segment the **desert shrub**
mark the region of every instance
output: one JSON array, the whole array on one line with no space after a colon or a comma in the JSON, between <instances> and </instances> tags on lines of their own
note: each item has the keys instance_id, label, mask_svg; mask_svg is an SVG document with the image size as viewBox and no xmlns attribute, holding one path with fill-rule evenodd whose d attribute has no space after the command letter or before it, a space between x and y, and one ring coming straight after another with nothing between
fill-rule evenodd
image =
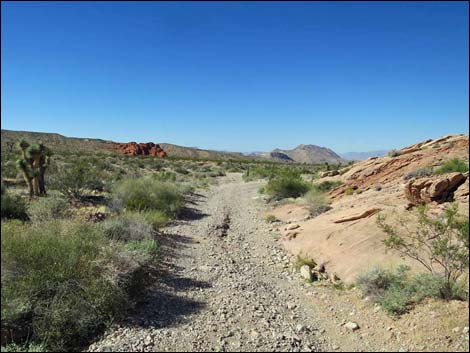
<instances>
[{"instance_id":1,"label":"desert shrub","mask_svg":"<svg viewBox=\"0 0 470 353\"><path fill-rule=\"evenodd\" d=\"M87 190L103 190L103 183L96 169L93 164L86 160L78 159L72 163L60 166L51 181L51 188L58 190L68 197L77 200L82 198Z\"/></svg>"},{"instance_id":2,"label":"desert shrub","mask_svg":"<svg viewBox=\"0 0 470 353\"><path fill-rule=\"evenodd\" d=\"M420 263L433 275L442 275L445 280L445 287L442 295L447 298L452 298L453 288L462 274L468 269L469 261L468 255L469 247L469 222L468 217L459 217L457 204L451 204L439 218L432 218L427 215L427 210L425 206L418 208L417 214L418 220L418 229L410 229L407 225L407 220L400 219L398 228L386 223L384 215L378 214L377 225L388 235L384 242L386 247L398 251L401 256L410 258Z\"/></svg>"},{"instance_id":3,"label":"desert shrub","mask_svg":"<svg viewBox=\"0 0 470 353\"><path fill-rule=\"evenodd\" d=\"M279 200L290 197L298 197L303 195L310 190L310 184L302 180L300 174L293 171L284 171L272 179L268 182L265 188L266 194L272 199Z\"/></svg>"},{"instance_id":4,"label":"desert shrub","mask_svg":"<svg viewBox=\"0 0 470 353\"><path fill-rule=\"evenodd\" d=\"M276 216L275 216L271 214L270 214L265 217L265 221L268 223L273 223L279 221Z\"/></svg>"},{"instance_id":5,"label":"desert shrub","mask_svg":"<svg viewBox=\"0 0 470 353\"><path fill-rule=\"evenodd\" d=\"M159 181L167 181L172 182L176 181L176 173L172 172L165 171L157 173L156 173L153 178Z\"/></svg>"},{"instance_id":6,"label":"desert shrub","mask_svg":"<svg viewBox=\"0 0 470 353\"><path fill-rule=\"evenodd\" d=\"M147 210L149 211L145 211L141 212L142 215L147 222L152 226L154 230L157 230L163 227L168 224L169 220L168 216L162 212L158 210Z\"/></svg>"},{"instance_id":7,"label":"desert shrub","mask_svg":"<svg viewBox=\"0 0 470 353\"><path fill-rule=\"evenodd\" d=\"M356 278L356 283L362 291L364 295L369 297L376 301L377 301L384 297L387 290L389 290L392 286L397 285L402 285L404 277L404 273L407 271L407 267L399 267L396 272L391 271L383 269L380 267L376 267L368 272L359 275L357 279Z\"/></svg>"},{"instance_id":8,"label":"desert shrub","mask_svg":"<svg viewBox=\"0 0 470 353\"><path fill-rule=\"evenodd\" d=\"M138 211L159 210L169 217L175 217L183 206L185 202L185 198L180 188L173 184L167 182L163 182L149 178L141 178L139 179L128 179L118 182L113 189L111 203L111 207L118 210L122 209Z\"/></svg>"},{"instance_id":9,"label":"desert shrub","mask_svg":"<svg viewBox=\"0 0 470 353\"><path fill-rule=\"evenodd\" d=\"M138 212L124 212L118 216L111 218L105 220L102 224L104 235L108 238L117 241L127 242L144 240L152 238L152 225L149 223L144 215Z\"/></svg>"},{"instance_id":10,"label":"desert shrub","mask_svg":"<svg viewBox=\"0 0 470 353\"><path fill-rule=\"evenodd\" d=\"M146 240L136 241L134 240L127 243L126 248L129 252L133 253L140 257L143 261L147 261L154 260L158 255L158 245L156 241L152 239L144 239Z\"/></svg>"},{"instance_id":11,"label":"desert shrub","mask_svg":"<svg viewBox=\"0 0 470 353\"><path fill-rule=\"evenodd\" d=\"M307 204L311 215L316 216L327 211L331 209L330 203L323 193L319 192L313 189L304 194L304 198Z\"/></svg>"},{"instance_id":12,"label":"desert shrub","mask_svg":"<svg viewBox=\"0 0 470 353\"><path fill-rule=\"evenodd\" d=\"M320 192L326 192L334 188L343 184L341 181L324 181L318 184L314 184L313 187L316 190Z\"/></svg>"},{"instance_id":13,"label":"desert shrub","mask_svg":"<svg viewBox=\"0 0 470 353\"><path fill-rule=\"evenodd\" d=\"M389 151L387 155L388 155L388 156L393 158L401 155L402 153L401 151L394 149L390 151Z\"/></svg>"},{"instance_id":14,"label":"desert shrub","mask_svg":"<svg viewBox=\"0 0 470 353\"><path fill-rule=\"evenodd\" d=\"M41 221L57 218L65 218L70 214L69 205L68 201L64 198L58 195L49 195L49 196L40 198L31 202L28 208L27 212L31 220L36 222Z\"/></svg>"},{"instance_id":15,"label":"desert shrub","mask_svg":"<svg viewBox=\"0 0 470 353\"><path fill-rule=\"evenodd\" d=\"M440 167L435 170L433 174L438 175L455 172L459 172L464 173L469 171L469 164L464 161L458 158L454 158L454 159L444 162Z\"/></svg>"},{"instance_id":16,"label":"desert shrub","mask_svg":"<svg viewBox=\"0 0 470 353\"><path fill-rule=\"evenodd\" d=\"M383 309L393 316L400 315L407 312L417 304L428 298L440 298L465 299L463 287L458 283L454 284L449 298L446 287L446 279L441 275L429 273L422 273L415 275L410 275L408 266L400 266L395 271L385 270L380 268L376 268L371 271L359 276L357 280L357 284L364 294L372 298L375 302L380 304Z\"/></svg>"},{"instance_id":17,"label":"desert shrub","mask_svg":"<svg viewBox=\"0 0 470 353\"><path fill-rule=\"evenodd\" d=\"M429 168L422 168L415 171L411 172L410 172L404 175L404 180L408 180L412 178L428 176L432 175L432 170Z\"/></svg>"},{"instance_id":18,"label":"desert shrub","mask_svg":"<svg viewBox=\"0 0 470 353\"><path fill-rule=\"evenodd\" d=\"M6 186L5 186L2 181L1 186L1 219L20 219L24 220L28 219L26 211L26 203L21 196L17 195L12 195L8 193Z\"/></svg>"},{"instance_id":19,"label":"desert shrub","mask_svg":"<svg viewBox=\"0 0 470 353\"><path fill-rule=\"evenodd\" d=\"M59 351L66 349L71 350L82 345L98 330L102 329L116 317L124 312L127 296L111 279L110 272L113 267L113 252L109 250L109 242L97 225L88 223L77 223L56 220L38 223L24 224L17 221L2 222L1 248L2 252L1 262L2 268L1 281L2 285L1 302L2 327L13 327L20 325L22 329L31 330L31 343L46 342L49 349Z\"/></svg>"},{"instance_id":20,"label":"desert shrub","mask_svg":"<svg viewBox=\"0 0 470 353\"><path fill-rule=\"evenodd\" d=\"M352 187L349 187L345 189L344 193L347 195L353 195L355 191Z\"/></svg>"},{"instance_id":21,"label":"desert shrub","mask_svg":"<svg viewBox=\"0 0 470 353\"><path fill-rule=\"evenodd\" d=\"M181 166L178 166L173 170L177 173L181 174L186 175L190 173L187 169Z\"/></svg>"},{"instance_id":22,"label":"desert shrub","mask_svg":"<svg viewBox=\"0 0 470 353\"><path fill-rule=\"evenodd\" d=\"M1 170L1 174L2 178L16 178L16 177L18 173L15 162L11 160L10 160L4 162L2 157Z\"/></svg>"},{"instance_id":23,"label":"desert shrub","mask_svg":"<svg viewBox=\"0 0 470 353\"><path fill-rule=\"evenodd\" d=\"M317 264L316 263L313 259L306 257L302 255L297 255L294 265L294 267L298 272L302 266L306 265L310 267L310 268L314 268Z\"/></svg>"}]
</instances>

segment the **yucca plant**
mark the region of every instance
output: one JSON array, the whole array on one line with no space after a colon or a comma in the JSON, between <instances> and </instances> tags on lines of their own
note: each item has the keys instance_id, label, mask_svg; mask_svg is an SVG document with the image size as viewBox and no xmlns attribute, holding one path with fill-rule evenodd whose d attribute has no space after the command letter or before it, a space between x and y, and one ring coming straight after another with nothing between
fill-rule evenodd
<instances>
[{"instance_id":1,"label":"yucca plant","mask_svg":"<svg viewBox=\"0 0 470 353\"><path fill-rule=\"evenodd\" d=\"M21 156L16 162L17 167L22 173L28 187L30 197L37 196L42 196L46 195L46 190L44 180L44 175L47 168L50 164L50 159L52 155L51 150L41 143L35 143L31 145L25 140L21 139L17 145L21 152Z\"/></svg>"}]
</instances>

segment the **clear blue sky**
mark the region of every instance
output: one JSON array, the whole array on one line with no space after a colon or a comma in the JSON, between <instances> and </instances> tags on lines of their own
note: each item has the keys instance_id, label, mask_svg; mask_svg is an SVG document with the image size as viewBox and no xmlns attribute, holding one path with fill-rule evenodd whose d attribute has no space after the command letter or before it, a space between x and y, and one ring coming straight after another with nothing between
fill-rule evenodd
<instances>
[{"instance_id":1,"label":"clear blue sky","mask_svg":"<svg viewBox=\"0 0 470 353\"><path fill-rule=\"evenodd\" d=\"M392 2L386 3L352 2L344 3L270 2L247 3L239 2L200 3L118 2L109 3L85 2L2 2L1 7L1 113L3 129L55 132L69 136L92 137L122 141L130 140L164 142L213 149L239 151L270 150L276 147L291 148L301 143L327 146L338 152L373 150L398 147L451 133L468 133L469 103L469 6L467 2Z\"/></svg>"}]
</instances>

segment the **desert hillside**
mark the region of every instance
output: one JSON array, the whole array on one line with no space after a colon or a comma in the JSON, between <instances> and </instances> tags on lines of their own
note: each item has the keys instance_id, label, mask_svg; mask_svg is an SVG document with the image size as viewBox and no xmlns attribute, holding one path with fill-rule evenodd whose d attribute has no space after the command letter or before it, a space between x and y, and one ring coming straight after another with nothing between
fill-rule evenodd
<instances>
[{"instance_id":1,"label":"desert hillside","mask_svg":"<svg viewBox=\"0 0 470 353\"><path fill-rule=\"evenodd\" d=\"M382 213L392 220L401 217L407 217L411 228L417 224L411 210L418 204L426 203L432 212L439 213L448 202L455 199L461 211L468 216L469 182L468 172L433 175L432 171L453 158L457 158L469 162L469 137L462 135L450 135L437 139L420 142L397 151L392 151L389 156L369 159L342 170L338 173L324 173L324 175L339 174L321 178L316 183L328 181L343 183L330 191L331 210L309 220L307 206L291 204L275 208L268 212L285 221L299 224L299 228L291 231L288 226L280 227L285 236L283 240L284 246L292 253L314 258L318 262L324 264L327 272L334 273L345 282L353 282L358 274L377 265L392 267L404 263L418 270L422 270L417 262L401 259L396 252L386 250L383 242L385 235L376 225L377 213Z\"/></svg>"},{"instance_id":2,"label":"desert hillside","mask_svg":"<svg viewBox=\"0 0 470 353\"><path fill-rule=\"evenodd\" d=\"M124 143L91 138L82 138L68 137L54 133L19 131L7 130L1 129L1 146L2 150L7 151L11 150L16 142L22 138L32 141L41 141L56 151L73 152L102 152L106 153L113 152L121 152L120 146ZM222 152L181 146L165 143L158 143L166 153L168 157L183 158L222 160L234 159L237 160L247 160L260 159L255 156L246 156L240 153L234 152Z\"/></svg>"}]
</instances>

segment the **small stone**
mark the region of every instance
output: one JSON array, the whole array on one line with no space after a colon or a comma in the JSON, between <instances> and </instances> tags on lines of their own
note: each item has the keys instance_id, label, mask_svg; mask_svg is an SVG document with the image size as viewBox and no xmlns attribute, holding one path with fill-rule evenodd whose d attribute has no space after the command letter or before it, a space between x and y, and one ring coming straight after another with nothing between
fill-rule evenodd
<instances>
[{"instance_id":1,"label":"small stone","mask_svg":"<svg viewBox=\"0 0 470 353\"><path fill-rule=\"evenodd\" d=\"M288 228L287 226L287 230L292 230L296 229L300 227L301 226L297 224L294 224L290 225Z\"/></svg>"},{"instance_id":2,"label":"small stone","mask_svg":"<svg viewBox=\"0 0 470 353\"><path fill-rule=\"evenodd\" d=\"M308 265L303 265L300 269L300 273L301 277L309 281L313 280L312 279L312 274Z\"/></svg>"},{"instance_id":3,"label":"small stone","mask_svg":"<svg viewBox=\"0 0 470 353\"><path fill-rule=\"evenodd\" d=\"M460 331L460 327L454 327L452 330L453 333L458 333Z\"/></svg>"},{"instance_id":4,"label":"small stone","mask_svg":"<svg viewBox=\"0 0 470 353\"><path fill-rule=\"evenodd\" d=\"M469 327L467 326L463 328L462 333L464 334L468 334L469 332Z\"/></svg>"},{"instance_id":5,"label":"small stone","mask_svg":"<svg viewBox=\"0 0 470 353\"><path fill-rule=\"evenodd\" d=\"M353 322L348 322L343 326L349 330L354 331L355 331L359 329L359 325L357 323Z\"/></svg>"}]
</instances>

